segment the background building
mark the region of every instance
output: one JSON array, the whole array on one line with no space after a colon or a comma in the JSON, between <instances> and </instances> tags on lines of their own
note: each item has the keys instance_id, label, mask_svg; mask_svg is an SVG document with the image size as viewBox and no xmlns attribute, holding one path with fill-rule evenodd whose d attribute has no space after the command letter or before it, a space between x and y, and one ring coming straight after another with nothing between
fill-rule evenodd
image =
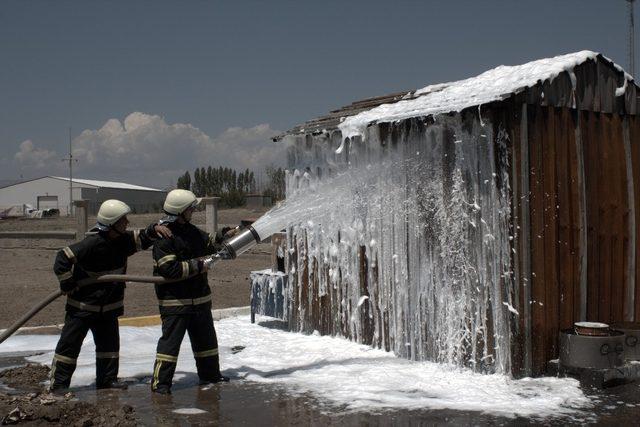
<instances>
[{"instance_id":1,"label":"background building","mask_svg":"<svg viewBox=\"0 0 640 427\"><path fill-rule=\"evenodd\" d=\"M167 191L125 183L82 179L73 179L73 200L85 199L89 201L89 214L96 214L101 203L108 199L118 199L128 204L135 213L159 212L162 206ZM69 207L69 178L46 176L39 178L20 182L0 188L0 206L7 208L12 206L28 204L38 209L45 209L52 208L59 209L61 215L67 215Z\"/></svg>"}]
</instances>

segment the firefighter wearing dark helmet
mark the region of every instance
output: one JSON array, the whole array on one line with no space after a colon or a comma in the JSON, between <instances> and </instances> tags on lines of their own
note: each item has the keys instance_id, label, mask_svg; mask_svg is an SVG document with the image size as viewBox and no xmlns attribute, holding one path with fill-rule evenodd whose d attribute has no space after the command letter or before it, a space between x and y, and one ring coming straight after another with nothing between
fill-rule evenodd
<instances>
[{"instance_id":1,"label":"firefighter wearing dark helmet","mask_svg":"<svg viewBox=\"0 0 640 427\"><path fill-rule=\"evenodd\" d=\"M162 322L162 335L158 342L152 382L152 391L164 394L170 394L173 376L175 372L180 346L186 331L188 332L200 382L206 384L229 380L220 373L217 339L212 316L211 292L208 282L207 273L209 261L202 261L201 257L218 252L221 248L222 237L228 237L233 233L224 233L230 229L223 229L215 235L211 235L191 224L191 217L200 200L191 191L178 189L168 193L164 205L164 210L167 216L160 221L172 231L172 238L155 241L153 250L154 264L154 274L179 281L155 285Z\"/></svg>"},{"instance_id":2,"label":"firefighter wearing dark helmet","mask_svg":"<svg viewBox=\"0 0 640 427\"><path fill-rule=\"evenodd\" d=\"M106 274L122 274L126 273L127 259L138 250L150 247L153 241L160 237L170 237L170 232L166 227L153 224L143 230L127 231L128 222L127 215L131 210L128 205L118 200L106 200L100 207L97 216L97 223L90 234L81 241L70 245L59 251L55 260L54 271L59 280L61 289L67 296L65 322L54 355L51 372L51 390L65 389L69 387L83 340L90 329L92 333L96 348L96 388L126 388L125 384L117 381L119 363L119 342L118 319L123 313L123 303L125 283L121 282L107 283L95 283L93 279Z\"/></svg>"}]
</instances>

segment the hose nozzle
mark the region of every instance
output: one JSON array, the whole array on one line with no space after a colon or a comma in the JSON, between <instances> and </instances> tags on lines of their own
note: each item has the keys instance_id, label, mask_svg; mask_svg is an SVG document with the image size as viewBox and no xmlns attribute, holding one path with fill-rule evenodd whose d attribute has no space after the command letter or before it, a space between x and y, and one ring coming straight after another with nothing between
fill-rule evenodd
<instances>
[{"instance_id":1,"label":"hose nozzle","mask_svg":"<svg viewBox=\"0 0 640 427\"><path fill-rule=\"evenodd\" d=\"M261 239L257 232L252 226L248 226L247 228L235 236L223 243L224 249L217 253L222 259L234 259L239 255L250 249L259 243Z\"/></svg>"}]
</instances>

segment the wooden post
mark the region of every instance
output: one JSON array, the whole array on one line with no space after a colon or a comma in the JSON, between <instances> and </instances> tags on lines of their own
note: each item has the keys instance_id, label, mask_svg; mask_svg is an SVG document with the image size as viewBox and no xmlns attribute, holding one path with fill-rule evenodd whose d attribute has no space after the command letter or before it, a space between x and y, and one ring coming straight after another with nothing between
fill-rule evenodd
<instances>
[{"instance_id":1,"label":"wooden post","mask_svg":"<svg viewBox=\"0 0 640 427\"><path fill-rule=\"evenodd\" d=\"M203 197L201 202L204 202L205 206L206 231L211 234L215 234L218 229L218 205L221 197Z\"/></svg>"},{"instance_id":2,"label":"wooden post","mask_svg":"<svg viewBox=\"0 0 640 427\"><path fill-rule=\"evenodd\" d=\"M373 323L373 319L370 312L372 304L368 286L368 261L365 246L360 246L358 254L359 270L359 278L360 288L359 292L360 298L364 297L368 298L361 304L363 305L356 308L360 311L361 327L360 333L361 335L361 342L368 345L372 345L374 332Z\"/></svg>"},{"instance_id":3,"label":"wooden post","mask_svg":"<svg viewBox=\"0 0 640 427\"><path fill-rule=\"evenodd\" d=\"M577 174L578 180L577 186L579 190L579 205L580 219L579 226L580 232L579 241L580 259L579 263L580 285L579 320L583 321L587 320L587 307L588 285L587 279L588 267L587 263L588 259L588 250L587 246L588 242L587 205L586 180L585 169L585 156L581 129L582 123L582 114L578 110L575 131L575 140L578 165L578 170Z\"/></svg>"},{"instance_id":4,"label":"wooden post","mask_svg":"<svg viewBox=\"0 0 640 427\"><path fill-rule=\"evenodd\" d=\"M522 106L520 130L520 150L521 178L520 187L522 196L521 201L521 218L520 249L522 294L524 323L524 349L523 372L524 376L531 376L532 372L532 321L531 298L531 235L530 188L530 160L529 145L528 122L528 111L527 104L523 102Z\"/></svg>"},{"instance_id":5,"label":"wooden post","mask_svg":"<svg viewBox=\"0 0 640 427\"><path fill-rule=\"evenodd\" d=\"M286 233L274 233L271 237L271 242L272 246L271 251L271 255L272 271L285 271L285 253L287 250Z\"/></svg>"},{"instance_id":6,"label":"wooden post","mask_svg":"<svg viewBox=\"0 0 640 427\"><path fill-rule=\"evenodd\" d=\"M625 116L623 123L623 130L624 146L626 169L627 192L629 211L629 242L628 259L626 262L629 268L625 272L626 292L624 296L624 321L633 321L637 316L635 312L635 297L637 284L635 283L636 259L637 244L636 239L636 228L635 201L635 194L632 149L630 131L629 118Z\"/></svg>"},{"instance_id":7,"label":"wooden post","mask_svg":"<svg viewBox=\"0 0 640 427\"><path fill-rule=\"evenodd\" d=\"M76 224L76 239L79 240L83 239L88 229L88 209L89 201L85 199L78 200L74 200L73 204L75 208Z\"/></svg>"}]
</instances>

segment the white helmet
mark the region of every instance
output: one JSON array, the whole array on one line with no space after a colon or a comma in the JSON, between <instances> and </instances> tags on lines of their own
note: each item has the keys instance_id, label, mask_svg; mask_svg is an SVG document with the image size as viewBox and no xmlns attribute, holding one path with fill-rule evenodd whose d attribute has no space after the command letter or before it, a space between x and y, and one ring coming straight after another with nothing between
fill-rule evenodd
<instances>
[{"instance_id":1,"label":"white helmet","mask_svg":"<svg viewBox=\"0 0 640 427\"><path fill-rule=\"evenodd\" d=\"M131 208L125 203L119 200L111 199L103 202L100 207L97 216L97 223L95 228L101 231L107 231L110 227L127 214L131 212Z\"/></svg>"},{"instance_id":2,"label":"white helmet","mask_svg":"<svg viewBox=\"0 0 640 427\"><path fill-rule=\"evenodd\" d=\"M183 213L186 209L198 205L202 199L196 197L191 191L182 189L177 189L169 192L164 203L163 210L170 215L177 216Z\"/></svg>"}]
</instances>

